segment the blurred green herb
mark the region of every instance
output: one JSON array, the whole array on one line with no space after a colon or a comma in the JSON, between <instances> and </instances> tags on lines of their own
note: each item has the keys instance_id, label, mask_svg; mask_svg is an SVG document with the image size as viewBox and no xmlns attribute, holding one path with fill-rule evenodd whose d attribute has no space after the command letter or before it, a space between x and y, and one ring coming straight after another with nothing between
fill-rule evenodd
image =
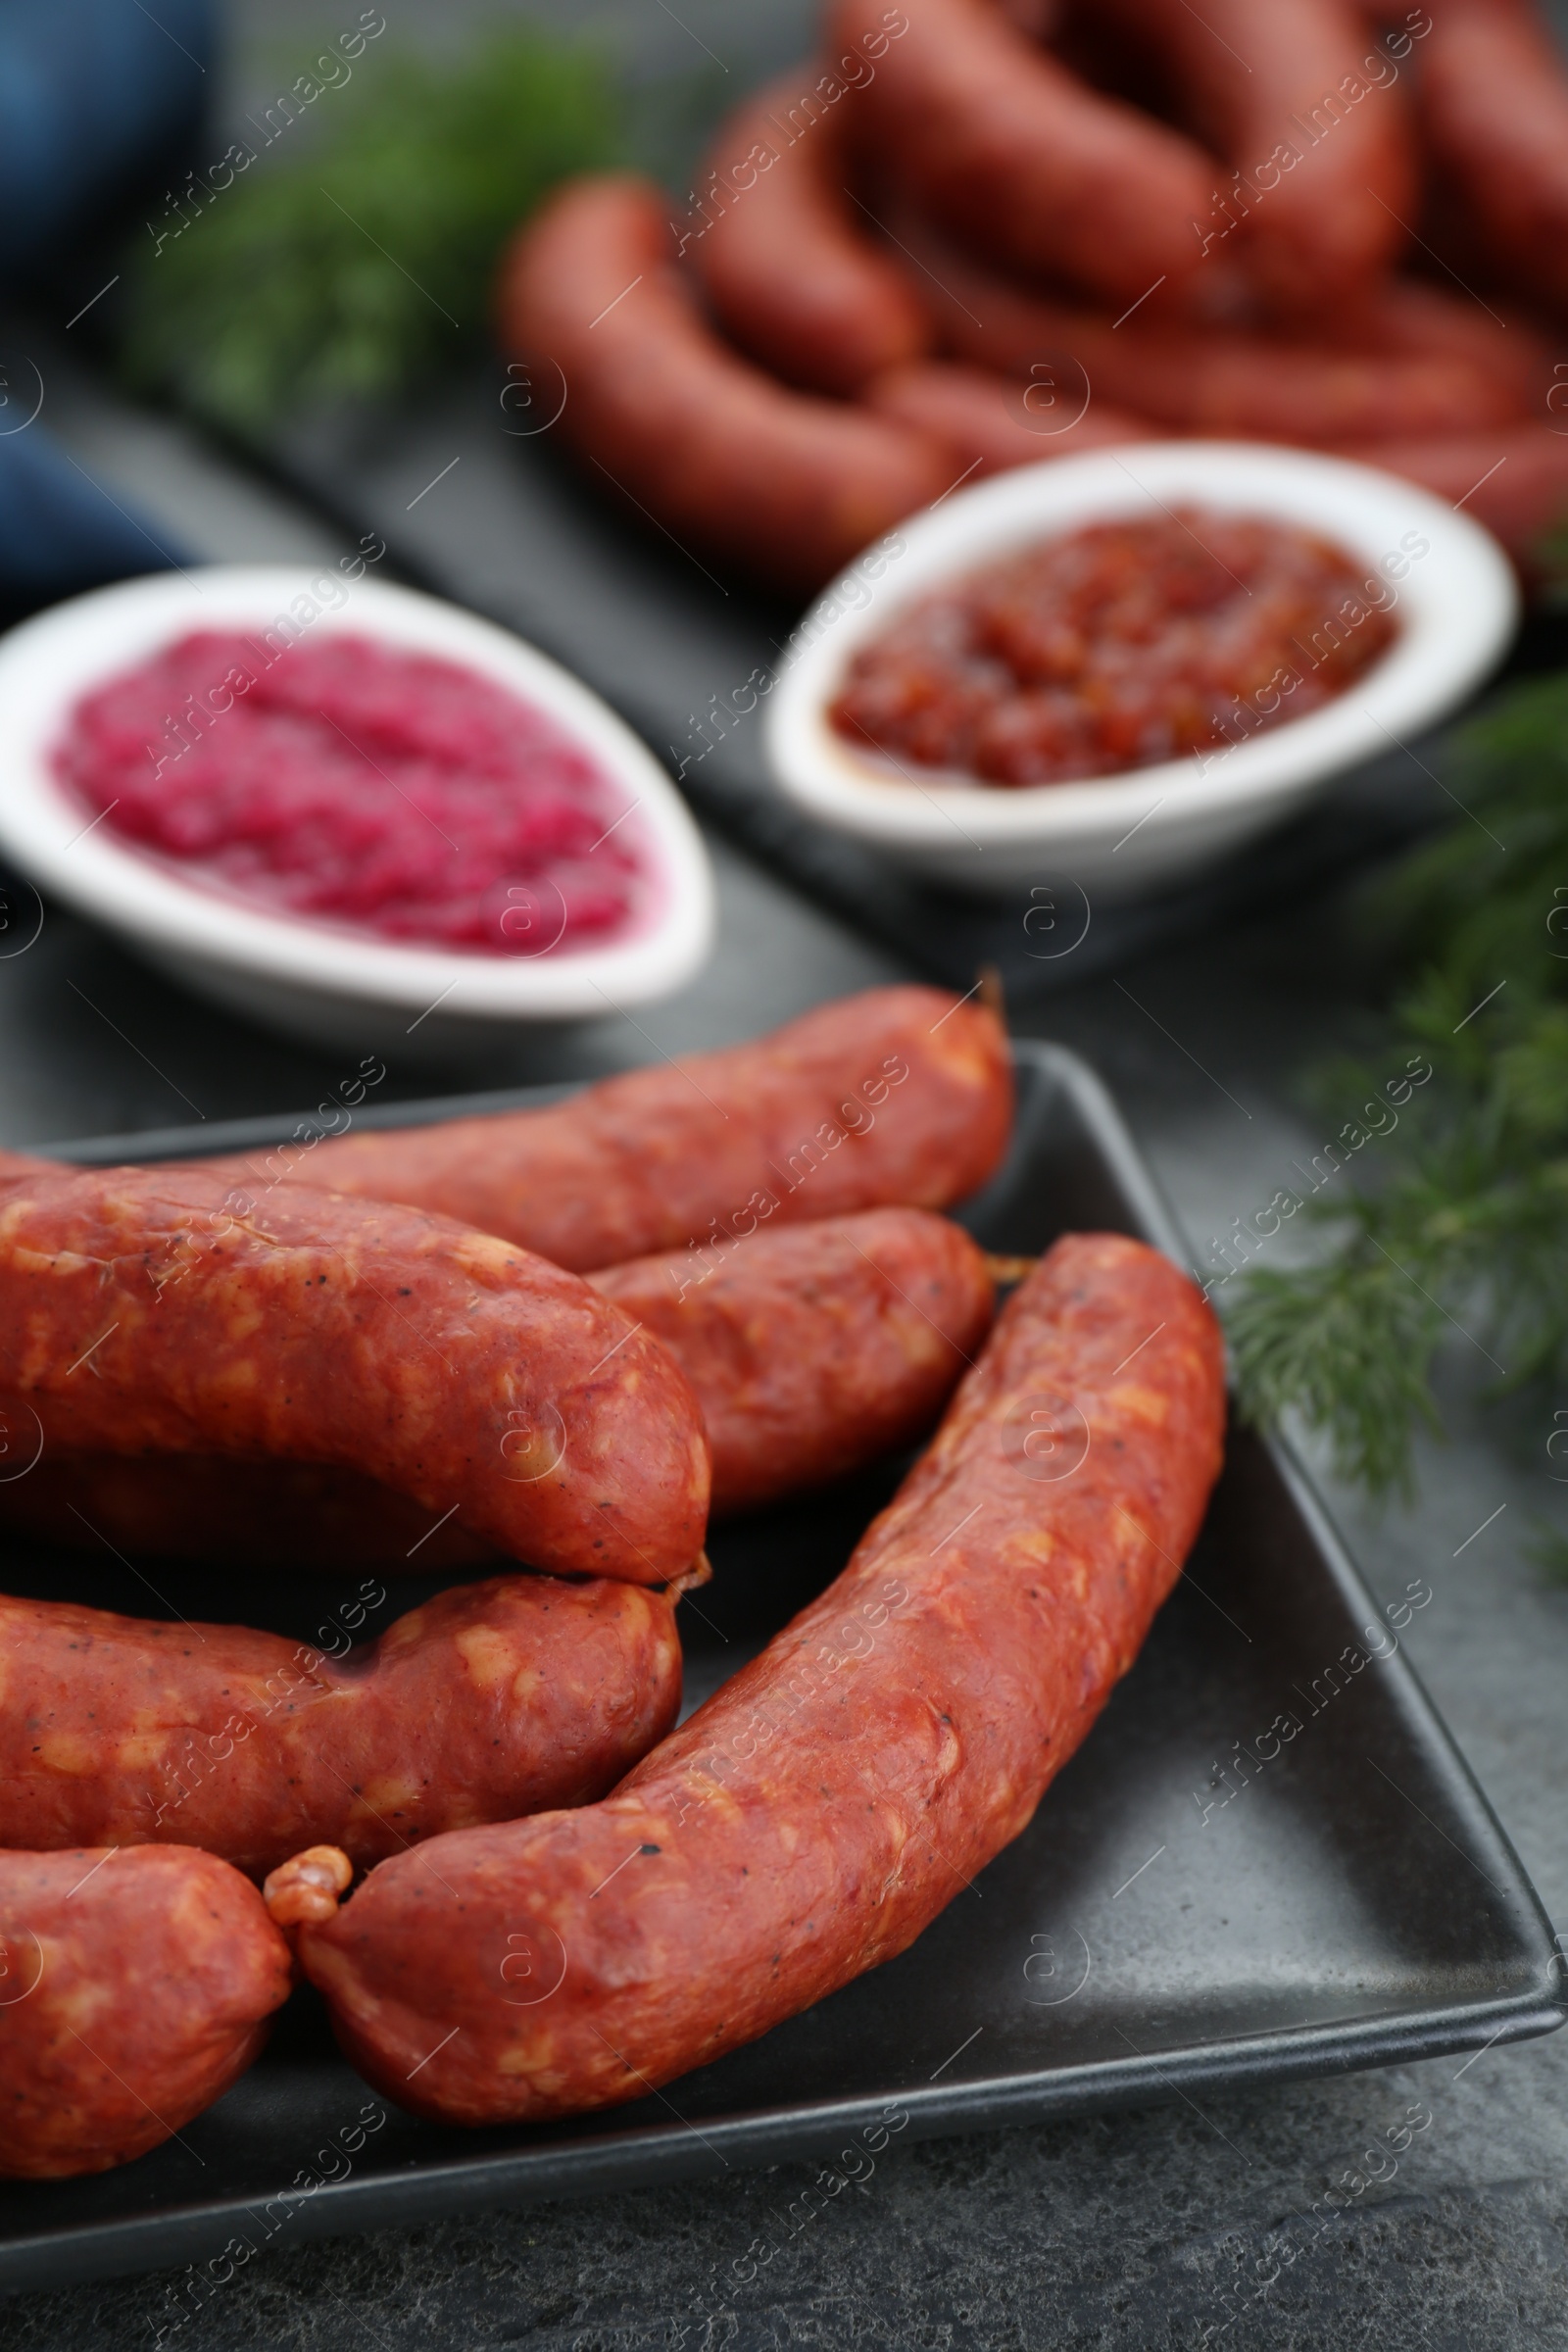
<instances>
[{"instance_id":1,"label":"blurred green herb","mask_svg":"<svg viewBox=\"0 0 1568 2352\"><path fill-rule=\"evenodd\" d=\"M1447 773L1468 817L1413 856L1383 895L1381 914L1402 937L1415 972L1394 1002L1394 1027L1430 1060L1435 1075L1383 1152L1384 1181L1304 1208L1333 1227L1330 1253L1304 1268L1252 1268L1228 1320L1244 1408L1266 1424L1291 1407L1330 1439L1340 1473L1379 1494L1409 1490L1414 1433L1442 1427L1431 1377L1436 1350L1459 1332L1487 1391L1497 1396L1568 1375L1568 675L1513 687L1456 736ZM1568 1547L1545 1533L1546 1553L1568 1566ZM1335 1089L1371 1078L1354 1069L1334 1074Z\"/></svg>"},{"instance_id":2,"label":"blurred green herb","mask_svg":"<svg viewBox=\"0 0 1568 2352\"><path fill-rule=\"evenodd\" d=\"M559 178L625 160L628 108L603 53L535 33L497 32L454 66L411 54L368 55L353 86L320 99L316 119L292 127L287 156L260 156L155 254L144 251L131 274L122 364L137 388L172 395L223 430L256 440L285 413L318 401L386 399L483 341L488 325L491 272L505 240Z\"/></svg>"}]
</instances>

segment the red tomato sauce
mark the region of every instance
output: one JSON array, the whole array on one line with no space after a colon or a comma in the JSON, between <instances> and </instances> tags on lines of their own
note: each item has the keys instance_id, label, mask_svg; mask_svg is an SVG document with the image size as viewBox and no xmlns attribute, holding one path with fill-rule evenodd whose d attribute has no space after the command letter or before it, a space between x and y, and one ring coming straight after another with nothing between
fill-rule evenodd
<instances>
[{"instance_id":1,"label":"red tomato sauce","mask_svg":"<svg viewBox=\"0 0 1568 2352\"><path fill-rule=\"evenodd\" d=\"M57 772L87 812L128 845L232 898L353 932L450 951L514 956L599 945L638 924L654 880L620 787L556 719L469 668L355 635L334 634L277 649L233 631L192 633L81 700L56 755Z\"/></svg>"},{"instance_id":2,"label":"red tomato sauce","mask_svg":"<svg viewBox=\"0 0 1568 2352\"><path fill-rule=\"evenodd\" d=\"M1396 633L1390 581L1327 539L1276 520L1193 508L1098 524L1039 544L914 602L854 657L829 715L839 735L899 764L955 770L993 785L1015 787L1116 774L1228 745L1314 710L1341 693L1389 648Z\"/></svg>"}]
</instances>

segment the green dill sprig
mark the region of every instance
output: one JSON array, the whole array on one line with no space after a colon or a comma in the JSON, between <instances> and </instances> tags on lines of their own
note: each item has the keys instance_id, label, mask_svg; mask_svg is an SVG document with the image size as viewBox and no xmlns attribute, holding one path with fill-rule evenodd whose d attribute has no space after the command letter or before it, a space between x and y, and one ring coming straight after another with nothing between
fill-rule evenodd
<instances>
[{"instance_id":1,"label":"green dill sprig","mask_svg":"<svg viewBox=\"0 0 1568 2352\"><path fill-rule=\"evenodd\" d=\"M135 387L174 397L224 431L254 441L316 401L387 401L432 370L470 356L488 332L491 279L501 246L555 182L572 172L623 161L625 113L615 77L600 50L532 32L503 31L451 67L407 53L367 54L352 86L321 95L311 118L289 125L287 150L257 158L203 200L177 236L145 245L130 268L122 365Z\"/></svg>"},{"instance_id":2,"label":"green dill sprig","mask_svg":"<svg viewBox=\"0 0 1568 2352\"><path fill-rule=\"evenodd\" d=\"M1244 1410L1265 1425L1292 1409L1330 1440L1338 1472L1379 1495L1409 1492L1414 1436L1442 1426L1431 1376L1438 1349L1450 1342L1472 1360L1483 1394L1497 1396L1568 1376L1568 677L1516 686L1456 736L1447 774L1467 814L1409 859L1383 895L1379 911L1420 962L1393 1005L1392 1027L1430 1059L1435 1077L1382 1152L1379 1181L1339 1197L1328 1253L1305 1267L1253 1269L1239 1284L1228 1325ZM1360 1087L1362 1072L1340 1070L1327 1083ZM1568 1563L1568 1547L1548 1534L1542 1541Z\"/></svg>"}]
</instances>

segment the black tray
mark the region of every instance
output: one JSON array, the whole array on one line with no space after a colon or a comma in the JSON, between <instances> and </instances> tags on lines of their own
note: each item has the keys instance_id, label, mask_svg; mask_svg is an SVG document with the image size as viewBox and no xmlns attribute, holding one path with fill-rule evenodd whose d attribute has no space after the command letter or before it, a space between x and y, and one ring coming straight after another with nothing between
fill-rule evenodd
<instances>
[{"instance_id":1,"label":"black tray","mask_svg":"<svg viewBox=\"0 0 1568 2352\"><path fill-rule=\"evenodd\" d=\"M906 1953L745 2049L631 2107L548 2128L462 2132L386 2111L336 2054L315 1994L294 1996L263 2060L226 2097L161 2149L117 2173L73 2182L9 2186L0 2215L0 2288L37 2287L114 2272L201 2262L171 2317L263 2247L485 2206L654 2182L821 2152L859 2174L890 2132L926 2134L1204 2093L1205 2088L1390 2064L1544 2034L1559 2026L1548 1921L1506 1839L1407 1663L1402 1648L1348 1672L1341 1654L1381 1625L1380 1649L1399 1642L1289 1458L1239 1432L1191 1568L1086 1746L1049 1792L1034 1823ZM1021 1043L1019 1128L1006 1166L966 1219L991 1247L1036 1251L1065 1228L1107 1227L1144 1235L1185 1261L1180 1240L1106 1094L1085 1065L1059 1049ZM714 1582L682 1610L692 1688L706 1693L836 1572L891 1480L879 1473L826 1499L716 1531ZM243 1618L308 1638L359 1583L276 1574L255 1592L158 1562L156 1600L133 1571L9 1544L0 1555L4 1587L129 1609ZM293 1123L267 1120L64 1147L94 1162L277 1141ZM394 1124L540 1096L397 1106L366 1123ZM1259 1766L1236 1762L1236 1742L1257 1753L1285 1712L1301 1727ZM435 1586L406 1579L409 1605Z\"/></svg>"}]
</instances>

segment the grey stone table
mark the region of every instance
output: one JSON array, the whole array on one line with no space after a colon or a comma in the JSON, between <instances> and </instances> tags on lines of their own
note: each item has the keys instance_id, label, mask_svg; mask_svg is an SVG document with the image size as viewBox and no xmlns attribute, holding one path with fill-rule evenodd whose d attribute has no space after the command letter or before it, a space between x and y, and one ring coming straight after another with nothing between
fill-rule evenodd
<instances>
[{"instance_id":1,"label":"grey stone table","mask_svg":"<svg viewBox=\"0 0 1568 2352\"><path fill-rule=\"evenodd\" d=\"M533 2352L634 2352L703 2340L680 2322L714 2271L771 2237L779 2252L737 2296L725 2342L737 2347L1112 2348L1202 2344L1274 2227L1326 2188L1409 2101L1425 2101L1434 2119L1388 2188L1363 2195L1323 2240L1216 2340L1248 2351L1456 2352L1471 2346L1568 2346L1568 2035L1472 2058L890 2150L866 2184L793 2236L781 2216L809 2174L805 2166L318 2244L258 2260L164 2339L185 2352L371 2352L523 2345ZM1199 1252L1272 1197L1323 1139L1296 1090L1302 1064L1354 1035L1378 985L1377 950L1343 896L1277 912L1062 995L1022 1025L1085 1053L1111 1085ZM1436 1598L1409 1631L1408 1647L1555 1918L1567 1920L1568 1592L1545 1585L1523 1548L1532 1515L1562 1515L1544 1446L1549 1428L1471 1412L1454 1359L1451 1444L1422 1450L1418 1504L1378 1522L1325 1482L1349 1542L1381 1597L1425 1575ZM287 1047L197 1004L73 919L51 911L35 947L0 966L0 1142L15 1145L296 1107L338 1074L334 1057ZM820 999L899 975L895 965L714 838L722 919L714 961L683 996L641 1016L519 1041L460 1069L394 1068L387 1087L402 1096L601 1071L752 1033ZM208 561L334 554L332 530L198 448L181 430L63 383L51 418L74 452ZM0 2340L17 2352L133 2352L171 2325L179 2276L167 2274L24 2298L0 2308ZM728 13L714 0L664 10L617 13L654 67L669 65L686 35L734 55L737 81L804 46L805 5ZM318 0L251 1L237 93L269 87L269 59L326 24Z\"/></svg>"}]
</instances>

